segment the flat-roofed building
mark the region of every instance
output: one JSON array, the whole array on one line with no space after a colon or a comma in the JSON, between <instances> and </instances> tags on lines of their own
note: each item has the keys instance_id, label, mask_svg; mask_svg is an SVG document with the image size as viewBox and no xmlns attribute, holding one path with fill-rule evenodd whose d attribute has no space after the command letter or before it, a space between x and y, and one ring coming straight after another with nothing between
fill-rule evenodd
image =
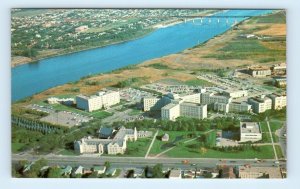
<instances>
[{"instance_id":1,"label":"flat-roofed building","mask_svg":"<svg viewBox=\"0 0 300 189\"><path fill-rule=\"evenodd\" d=\"M265 178L275 179L279 179L283 178L279 167L257 167L243 166L239 166L239 171L238 169L239 174L239 178L248 179Z\"/></svg>"},{"instance_id":2,"label":"flat-roofed building","mask_svg":"<svg viewBox=\"0 0 300 189\"><path fill-rule=\"evenodd\" d=\"M258 123L256 122L240 122L240 142L246 142L250 141L251 142L255 142L261 140L262 140L262 134L261 129Z\"/></svg>"},{"instance_id":3,"label":"flat-roofed building","mask_svg":"<svg viewBox=\"0 0 300 189\"><path fill-rule=\"evenodd\" d=\"M165 96L161 98L157 97L147 97L143 98L143 110L145 111L149 111L160 110L162 107L171 102L171 99L169 97Z\"/></svg>"},{"instance_id":4,"label":"flat-roofed building","mask_svg":"<svg viewBox=\"0 0 300 189\"><path fill-rule=\"evenodd\" d=\"M170 120L175 121L178 116L179 118L180 114L180 107L179 103L171 103L161 108L161 119L166 120Z\"/></svg>"},{"instance_id":5,"label":"flat-roofed building","mask_svg":"<svg viewBox=\"0 0 300 189\"><path fill-rule=\"evenodd\" d=\"M180 116L189 117L193 118L202 119L207 118L207 105L203 105L194 103L182 102L184 103L180 103Z\"/></svg>"},{"instance_id":6,"label":"flat-roofed building","mask_svg":"<svg viewBox=\"0 0 300 189\"><path fill-rule=\"evenodd\" d=\"M107 108L115 104L118 104L120 101L120 95L118 91L100 91L102 92L98 92L97 95L87 96L81 95L77 95L76 98L76 104L77 108L85 110L90 112L101 109L102 108Z\"/></svg>"},{"instance_id":7,"label":"flat-roofed building","mask_svg":"<svg viewBox=\"0 0 300 189\"><path fill-rule=\"evenodd\" d=\"M266 111L267 110L272 109L272 100L264 95L262 95L258 97L250 98L248 100L248 105L249 103L252 107L253 112L256 113L262 113Z\"/></svg>"},{"instance_id":8,"label":"flat-roofed building","mask_svg":"<svg viewBox=\"0 0 300 189\"><path fill-rule=\"evenodd\" d=\"M248 96L248 92L245 90L228 90L223 92L224 95L229 97L236 98L244 97Z\"/></svg>"},{"instance_id":9,"label":"flat-roofed building","mask_svg":"<svg viewBox=\"0 0 300 189\"><path fill-rule=\"evenodd\" d=\"M253 66L248 68L249 74L253 76L254 77L263 77L270 76L271 74L271 69L269 67L265 66Z\"/></svg>"},{"instance_id":10,"label":"flat-roofed building","mask_svg":"<svg viewBox=\"0 0 300 189\"><path fill-rule=\"evenodd\" d=\"M272 68L271 66L272 74L277 75L285 75L286 73L286 63L281 63L279 64L273 65Z\"/></svg>"},{"instance_id":11,"label":"flat-roofed building","mask_svg":"<svg viewBox=\"0 0 300 189\"><path fill-rule=\"evenodd\" d=\"M286 95L284 95L272 94L268 96L271 98L272 102L272 109L279 110L285 107L286 107L287 104Z\"/></svg>"},{"instance_id":12,"label":"flat-roofed building","mask_svg":"<svg viewBox=\"0 0 300 189\"><path fill-rule=\"evenodd\" d=\"M201 99L201 94L199 93L193 93L195 94L180 95L179 94L180 98L181 99L185 102L196 103L200 103Z\"/></svg>"},{"instance_id":13,"label":"flat-roofed building","mask_svg":"<svg viewBox=\"0 0 300 189\"><path fill-rule=\"evenodd\" d=\"M251 105L245 102L237 103L239 102L232 102L230 103L229 104L229 112L250 112L251 110Z\"/></svg>"},{"instance_id":14,"label":"flat-roofed building","mask_svg":"<svg viewBox=\"0 0 300 189\"><path fill-rule=\"evenodd\" d=\"M229 111L229 103L223 103L215 102L214 105L214 110L220 112L228 113Z\"/></svg>"},{"instance_id":15,"label":"flat-roofed building","mask_svg":"<svg viewBox=\"0 0 300 189\"><path fill-rule=\"evenodd\" d=\"M230 97L224 96L220 94L216 94L209 92L205 92L207 93L202 93L201 96L201 104L213 105L213 104L217 102L220 103L224 103L226 104L231 102L232 100L232 98Z\"/></svg>"},{"instance_id":16,"label":"flat-roofed building","mask_svg":"<svg viewBox=\"0 0 300 189\"><path fill-rule=\"evenodd\" d=\"M273 79L273 83L275 86L280 88L281 87L286 87L287 83L287 81L286 77L278 77Z\"/></svg>"}]
</instances>

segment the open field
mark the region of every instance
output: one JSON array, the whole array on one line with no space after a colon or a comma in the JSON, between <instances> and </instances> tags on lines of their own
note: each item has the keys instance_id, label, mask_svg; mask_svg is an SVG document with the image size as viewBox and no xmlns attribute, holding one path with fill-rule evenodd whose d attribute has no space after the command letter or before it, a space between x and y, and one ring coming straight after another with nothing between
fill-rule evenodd
<instances>
[{"instance_id":1,"label":"open field","mask_svg":"<svg viewBox=\"0 0 300 189\"><path fill-rule=\"evenodd\" d=\"M15 153L19 152L20 148L21 150L24 145L25 147L25 144L23 143L13 143L11 144L12 150L12 152Z\"/></svg>"}]
</instances>

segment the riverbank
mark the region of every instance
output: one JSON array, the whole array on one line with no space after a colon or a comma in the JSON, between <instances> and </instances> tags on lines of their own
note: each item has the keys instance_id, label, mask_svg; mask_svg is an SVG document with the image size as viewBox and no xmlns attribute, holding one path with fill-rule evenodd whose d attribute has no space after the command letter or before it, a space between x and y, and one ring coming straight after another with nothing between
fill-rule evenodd
<instances>
[{"instance_id":1,"label":"riverbank","mask_svg":"<svg viewBox=\"0 0 300 189\"><path fill-rule=\"evenodd\" d=\"M89 47L83 46L85 47L71 47L71 49L54 49L39 51L39 55L38 56L34 58L30 58L22 56L12 56L11 59L11 67L13 68L17 66L26 64L35 63L42 60L54 57L76 53L77 53L94 49L106 47L112 45L116 45L139 39L151 34L153 32L162 27L156 27L161 24L164 28L173 26L177 24L181 24L185 21L177 19L176 20L166 21L164 21L156 25L155 25L136 33L136 35L127 39L123 40L115 41L111 41L104 44L97 46ZM190 15L193 16L210 16L218 12L220 12L220 10L206 10L199 14L195 15ZM168 23L165 25L163 24Z\"/></svg>"},{"instance_id":2,"label":"riverbank","mask_svg":"<svg viewBox=\"0 0 300 189\"><path fill-rule=\"evenodd\" d=\"M200 45L183 51L179 53L169 55L142 62L141 64L133 65L106 73L97 74L84 77L78 81L69 83L49 89L24 100L19 101L16 104L22 105L35 102L46 99L51 96L68 95L76 95L80 93L87 94L92 94L106 87L116 86L120 82L135 78L140 81L132 84L133 88L144 84L167 80L172 80L184 83L188 83L194 80L199 72L220 69L232 70L237 68L255 64L262 64L266 65L276 63L275 61L260 63L261 56L265 57L265 51L255 51L251 49L248 52L242 49L245 56L249 56L251 58L230 57L223 59L217 56L219 54L240 53L239 48L240 45L246 45L246 47L255 49L257 47L267 49L274 58L281 58L279 51L285 51L285 44L283 45L283 41L265 41L258 39L242 39L243 41L235 42L242 33L261 32L265 33L268 32L268 36L275 37L279 33L274 30L270 31L273 27L274 23L261 23L256 18L252 18L237 25L237 28L228 30L224 33L215 37ZM280 37L285 38L285 36L281 36ZM276 45L277 43L282 45Z\"/></svg>"}]
</instances>

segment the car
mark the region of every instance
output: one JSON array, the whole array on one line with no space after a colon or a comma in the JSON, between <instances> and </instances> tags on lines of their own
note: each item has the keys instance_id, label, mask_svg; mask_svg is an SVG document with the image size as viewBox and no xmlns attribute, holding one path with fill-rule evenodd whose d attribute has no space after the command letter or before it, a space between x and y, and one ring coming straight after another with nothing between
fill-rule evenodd
<instances>
[{"instance_id":1,"label":"car","mask_svg":"<svg viewBox=\"0 0 300 189\"><path fill-rule=\"evenodd\" d=\"M194 163L192 164L190 165L192 166L196 166L196 164Z\"/></svg>"},{"instance_id":2,"label":"car","mask_svg":"<svg viewBox=\"0 0 300 189\"><path fill-rule=\"evenodd\" d=\"M278 160L273 163L278 164L280 163L280 162Z\"/></svg>"}]
</instances>

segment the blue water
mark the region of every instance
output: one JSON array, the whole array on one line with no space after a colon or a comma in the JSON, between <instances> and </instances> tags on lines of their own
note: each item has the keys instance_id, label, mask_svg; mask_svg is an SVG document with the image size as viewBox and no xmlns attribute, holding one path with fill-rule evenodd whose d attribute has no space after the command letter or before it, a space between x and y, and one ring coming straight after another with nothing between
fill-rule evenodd
<instances>
[{"instance_id":1,"label":"blue water","mask_svg":"<svg viewBox=\"0 0 300 189\"><path fill-rule=\"evenodd\" d=\"M140 63L150 59L156 58L179 52L185 49L190 48L230 29L232 25L235 21L239 22L247 18L242 17L234 18L219 18L203 19L202 24L199 18L193 21L189 21L168 27L159 29L144 37L123 43L66 55L59 56L38 61L38 63L28 64L18 66L12 69L12 102L32 95L53 87L59 85L78 80L82 77L87 75L106 72L126 66ZM271 10L230 10L215 14L218 16L249 16L260 15L272 12Z\"/></svg>"}]
</instances>

